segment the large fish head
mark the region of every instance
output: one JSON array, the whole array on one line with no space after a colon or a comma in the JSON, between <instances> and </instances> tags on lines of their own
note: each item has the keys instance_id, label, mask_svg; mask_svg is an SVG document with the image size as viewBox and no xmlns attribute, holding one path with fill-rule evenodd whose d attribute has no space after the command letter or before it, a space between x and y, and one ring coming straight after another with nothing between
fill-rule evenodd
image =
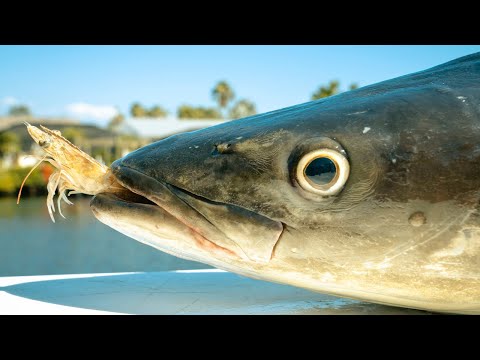
<instances>
[{"instance_id":1,"label":"large fish head","mask_svg":"<svg viewBox=\"0 0 480 360\"><path fill-rule=\"evenodd\" d=\"M347 136L343 125L331 116L319 126L311 120L316 108L324 107L320 101L227 123L202 130L173 136L140 149L113 163L112 170L118 181L137 196L116 194L98 194L91 204L98 219L138 239L175 255L223 267L253 268L255 272L270 263L279 245L288 237L332 237L331 230L341 212L342 205L349 208L360 202L369 195L378 176L380 160L360 128L358 139L354 140L355 132ZM358 153L350 155L343 144L355 141ZM357 156L367 156L360 166L349 166L356 161Z\"/></svg>"},{"instance_id":2,"label":"large fish head","mask_svg":"<svg viewBox=\"0 0 480 360\"><path fill-rule=\"evenodd\" d=\"M463 88L461 94L455 89L462 76L449 77L451 69L461 65L453 64L366 87L328 98L222 124L201 130L172 136L139 149L114 162L111 168L118 181L130 191L130 195L99 194L92 200L92 209L99 220L127 235L173 255L205 263L252 277L286 283L324 292L383 303L440 310L461 308L466 300L479 295L477 286L464 284L478 280L478 249L464 247L464 236L476 237L476 229L464 230L478 201L478 178L473 175L480 167L480 146L476 140L478 130L472 130L472 116L478 117L478 110L469 110L461 100L479 93L473 88ZM450 131L452 115L457 123L456 131Z\"/></svg>"}]
</instances>

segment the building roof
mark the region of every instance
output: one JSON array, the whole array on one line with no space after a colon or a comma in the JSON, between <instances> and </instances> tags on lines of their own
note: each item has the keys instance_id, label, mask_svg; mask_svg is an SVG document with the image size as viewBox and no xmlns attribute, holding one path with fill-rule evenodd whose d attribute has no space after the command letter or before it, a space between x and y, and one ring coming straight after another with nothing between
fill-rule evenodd
<instances>
[{"instance_id":1,"label":"building roof","mask_svg":"<svg viewBox=\"0 0 480 360\"><path fill-rule=\"evenodd\" d=\"M6 116L4 117L0 117L0 132L14 127L19 125L23 125L25 121L33 125L41 124L47 126L66 125L73 126L77 125L81 125L80 121L72 119L67 118L39 117L40 118L29 116Z\"/></svg>"},{"instance_id":2,"label":"building roof","mask_svg":"<svg viewBox=\"0 0 480 360\"><path fill-rule=\"evenodd\" d=\"M127 118L125 123L124 131L128 132L132 132L139 136L147 138L163 138L177 133L196 130L223 123L230 120L206 119L181 119L173 117L168 117L166 118L160 118L156 119L148 118Z\"/></svg>"}]
</instances>

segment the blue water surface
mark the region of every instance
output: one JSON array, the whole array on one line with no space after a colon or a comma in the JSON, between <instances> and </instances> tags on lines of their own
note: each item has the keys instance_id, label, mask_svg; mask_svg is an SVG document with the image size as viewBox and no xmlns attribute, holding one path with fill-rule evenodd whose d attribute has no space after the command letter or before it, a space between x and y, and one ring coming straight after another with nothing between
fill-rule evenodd
<instances>
[{"instance_id":1,"label":"blue water surface","mask_svg":"<svg viewBox=\"0 0 480 360\"><path fill-rule=\"evenodd\" d=\"M160 271L209 268L209 266L200 263L188 261L171 256L134 240L108 227L95 219L89 207L90 197L72 196L73 205L61 204L66 220L55 213L56 224L51 221L45 203L46 198L23 198L18 206L15 198L0 198L0 276L39 275L81 273L148 271Z\"/></svg>"}]
</instances>

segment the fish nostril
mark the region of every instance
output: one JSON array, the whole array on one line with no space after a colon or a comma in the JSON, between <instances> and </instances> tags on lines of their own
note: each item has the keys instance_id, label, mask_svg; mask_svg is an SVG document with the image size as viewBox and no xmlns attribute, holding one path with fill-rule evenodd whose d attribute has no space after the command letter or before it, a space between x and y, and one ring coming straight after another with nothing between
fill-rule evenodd
<instances>
[{"instance_id":1,"label":"fish nostril","mask_svg":"<svg viewBox=\"0 0 480 360\"><path fill-rule=\"evenodd\" d=\"M225 154L232 153L233 151L233 149L232 144L228 143L220 143L222 144L217 144L215 145L214 154Z\"/></svg>"}]
</instances>

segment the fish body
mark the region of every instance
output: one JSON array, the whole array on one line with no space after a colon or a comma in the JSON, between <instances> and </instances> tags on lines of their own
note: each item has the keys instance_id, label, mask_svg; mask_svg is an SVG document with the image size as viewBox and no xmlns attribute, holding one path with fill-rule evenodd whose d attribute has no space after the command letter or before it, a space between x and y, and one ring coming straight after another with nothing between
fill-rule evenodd
<instances>
[{"instance_id":1,"label":"fish body","mask_svg":"<svg viewBox=\"0 0 480 360\"><path fill-rule=\"evenodd\" d=\"M131 191L130 195L99 193L92 199L91 208L99 220L125 234L165 252L254 278L297 286L315 291L377 303L443 312L480 313L480 217L478 211L480 186L480 53L467 56L430 69L368 86L327 98L233 121L197 131L172 136L139 149L114 162L111 169L116 181Z\"/></svg>"}]
</instances>

